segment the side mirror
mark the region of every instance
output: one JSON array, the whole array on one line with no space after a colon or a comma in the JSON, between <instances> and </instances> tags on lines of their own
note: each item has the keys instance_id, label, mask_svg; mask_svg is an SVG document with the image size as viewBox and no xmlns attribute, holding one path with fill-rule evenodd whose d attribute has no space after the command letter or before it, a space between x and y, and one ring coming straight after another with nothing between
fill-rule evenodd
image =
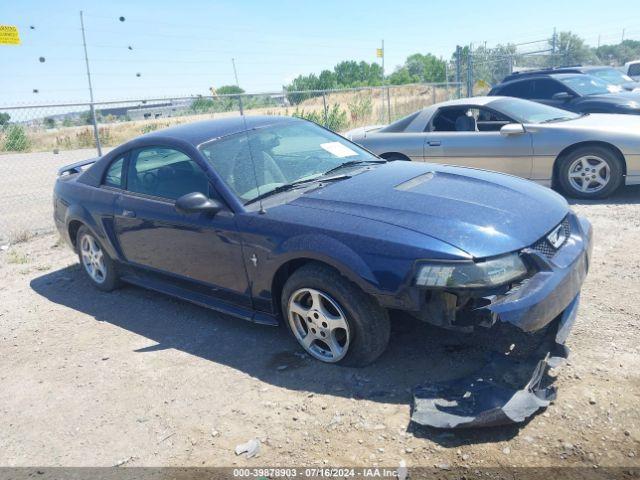
<instances>
[{"instance_id":1,"label":"side mirror","mask_svg":"<svg viewBox=\"0 0 640 480\"><path fill-rule=\"evenodd\" d=\"M509 123L500 128L500 135L509 136L520 135L525 133L524 125L517 123Z\"/></svg>"},{"instance_id":2,"label":"side mirror","mask_svg":"<svg viewBox=\"0 0 640 480\"><path fill-rule=\"evenodd\" d=\"M199 192L194 192L182 196L176 200L175 207L178 212L185 213L205 213L214 215L220 211L223 207L217 200L211 199Z\"/></svg>"},{"instance_id":3,"label":"side mirror","mask_svg":"<svg viewBox=\"0 0 640 480\"><path fill-rule=\"evenodd\" d=\"M555 100L564 101L568 101L572 99L573 97L574 96L567 92L560 92L553 94L552 99Z\"/></svg>"}]
</instances>

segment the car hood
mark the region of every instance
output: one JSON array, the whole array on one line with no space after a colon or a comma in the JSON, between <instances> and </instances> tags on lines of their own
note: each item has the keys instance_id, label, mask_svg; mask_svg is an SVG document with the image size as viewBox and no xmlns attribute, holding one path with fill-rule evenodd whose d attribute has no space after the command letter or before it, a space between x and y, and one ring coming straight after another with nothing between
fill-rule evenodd
<instances>
[{"instance_id":1,"label":"car hood","mask_svg":"<svg viewBox=\"0 0 640 480\"><path fill-rule=\"evenodd\" d=\"M573 128L597 130L600 135L604 132L627 133L636 135L640 135L640 116L636 115L620 114L587 114L570 121L556 122L545 124L527 124L526 127L532 129L543 126L549 128L563 128L568 127Z\"/></svg>"},{"instance_id":2,"label":"car hood","mask_svg":"<svg viewBox=\"0 0 640 480\"><path fill-rule=\"evenodd\" d=\"M348 131L343 134L343 136L350 140L365 138L369 132L376 132L387 125L370 125L367 126L356 128Z\"/></svg>"},{"instance_id":3,"label":"car hood","mask_svg":"<svg viewBox=\"0 0 640 480\"><path fill-rule=\"evenodd\" d=\"M475 169L411 162L390 162L366 172L309 192L291 201L295 205L366 218L418 232L457 247L475 258L489 257L521 249L533 244L561 221L569 211L566 200L551 190L515 177Z\"/></svg>"},{"instance_id":4,"label":"car hood","mask_svg":"<svg viewBox=\"0 0 640 480\"><path fill-rule=\"evenodd\" d=\"M586 103L589 102L595 102L616 105L621 105L628 104L632 102L640 102L640 92L634 91L621 91L621 92L605 94L590 95L586 95L579 98L579 101Z\"/></svg>"}]
</instances>

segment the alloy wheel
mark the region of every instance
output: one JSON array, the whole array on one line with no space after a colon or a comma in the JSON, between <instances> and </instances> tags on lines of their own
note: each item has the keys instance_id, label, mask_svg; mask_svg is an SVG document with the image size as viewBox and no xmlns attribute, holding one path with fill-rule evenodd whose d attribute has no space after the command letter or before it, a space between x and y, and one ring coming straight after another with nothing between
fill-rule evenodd
<instances>
[{"instance_id":1,"label":"alloy wheel","mask_svg":"<svg viewBox=\"0 0 640 480\"><path fill-rule=\"evenodd\" d=\"M105 281L107 274L107 269L104 260L104 254L97 240L91 235L87 234L87 235L82 236L80 243L80 251L82 259L82 263L87 273L94 282L101 284Z\"/></svg>"},{"instance_id":2,"label":"alloy wheel","mask_svg":"<svg viewBox=\"0 0 640 480\"><path fill-rule=\"evenodd\" d=\"M568 170L568 180L572 188L583 193L594 193L599 191L607 186L611 178L611 173L609 164L603 158L593 155L587 155L574 160L571 164Z\"/></svg>"},{"instance_id":3,"label":"alloy wheel","mask_svg":"<svg viewBox=\"0 0 640 480\"><path fill-rule=\"evenodd\" d=\"M350 341L350 329L344 312L340 305L326 293L310 288L303 288L294 292L289 299L288 308L288 320L292 331L298 341L309 354L322 361L332 363L340 361L347 353Z\"/></svg>"}]
</instances>

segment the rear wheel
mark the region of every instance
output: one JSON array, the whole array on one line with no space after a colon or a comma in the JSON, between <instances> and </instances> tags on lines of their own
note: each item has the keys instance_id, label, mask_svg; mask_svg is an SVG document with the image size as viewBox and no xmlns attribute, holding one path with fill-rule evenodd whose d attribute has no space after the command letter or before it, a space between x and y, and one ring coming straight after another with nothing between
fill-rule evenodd
<instances>
[{"instance_id":1,"label":"rear wheel","mask_svg":"<svg viewBox=\"0 0 640 480\"><path fill-rule=\"evenodd\" d=\"M119 283L115 262L111 259L93 233L87 227L83 226L78 229L76 243L80 262L85 273L93 285L102 290L106 291L110 291L116 288Z\"/></svg>"},{"instance_id":2,"label":"rear wheel","mask_svg":"<svg viewBox=\"0 0 640 480\"><path fill-rule=\"evenodd\" d=\"M558 172L559 176L558 180L566 193L572 197L589 199L604 198L610 195L621 185L623 178L622 174L623 170L621 161L614 152L606 148L594 146L580 148L570 153L560 160Z\"/></svg>"},{"instance_id":3,"label":"rear wheel","mask_svg":"<svg viewBox=\"0 0 640 480\"><path fill-rule=\"evenodd\" d=\"M283 289L281 307L286 322L291 332L306 352L320 361L353 366L363 366L372 362L383 353L388 344L390 329L388 314L376 301L347 279L331 269L320 264L309 264L298 269L287 281Z\"/></svg>"}]
</instances>

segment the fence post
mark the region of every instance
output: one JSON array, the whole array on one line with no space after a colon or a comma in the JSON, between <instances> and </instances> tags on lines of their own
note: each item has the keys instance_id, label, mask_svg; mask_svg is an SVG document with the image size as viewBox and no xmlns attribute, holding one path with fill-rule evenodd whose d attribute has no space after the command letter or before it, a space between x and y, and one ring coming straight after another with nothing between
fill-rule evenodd
<instances>
[{"instance_id":1,"label":"fence post","mask_svg":"<svg viewBox=\"0 0 640 480\"><path fill-rule=\"evenodd\" d=\"M436 103L436 89L435 84L431 84L432 90L432 105L435 105Z\"/></svg>"},{"instance_id":2,"label":"fence post","mask_svg":"<svg viewBox=\"0 0 640 480\"><path fill-rule=\"evenodd\" d=\"M326 91L323 91L322 94L323 104L324 120L324 124L325 128L329 128L328 125L328 113L326 99Z\"/></svg>"},{"instance_id":3,"label":"fence post","mask_svg":"<svg viewBox=\"0 0 640 480\"><path fill-rule=\"evenodd\" d=\"M101 144L99 136L99 130L98 128L94 105L93 103L90 103L90 109L91 119L93 126L95 141L97 152L99 157L103 156L102 155L102 151Z\"/></svg>"},{"instance_id":4,"label":"fence post","mask_svg":"<svg viewBox=\"0 0 640 480\"><path fill-rule=\"evenodd\" d=\"M386 89L387 104L387 108L388 116L387 114L388 119L388 123L391 123L391 112L390 93L390 88L388 85Z\"/></svg>"},{"instance_id":5,"label":"fence post","mask_svg":"<svg viewBox=\"0 0 640 480\"><path fill-rule=\"evenodd\" d=\"M457 47L456 45L456 53L455 57L456 61L456 73L457 93L457 98L461 98L461 52L462 48L458 45Z\"/></svg>"},{"instance_id":6,"label":"fence post","mask_svg":"<svg viewBox=\"0 0 640 480\"><path fill-rule=\"evenodd\" d=\"M469 46L467 61L467 97L473 96L473 75L472 52L472 45Z\"/></svg>"}]
</instances>

